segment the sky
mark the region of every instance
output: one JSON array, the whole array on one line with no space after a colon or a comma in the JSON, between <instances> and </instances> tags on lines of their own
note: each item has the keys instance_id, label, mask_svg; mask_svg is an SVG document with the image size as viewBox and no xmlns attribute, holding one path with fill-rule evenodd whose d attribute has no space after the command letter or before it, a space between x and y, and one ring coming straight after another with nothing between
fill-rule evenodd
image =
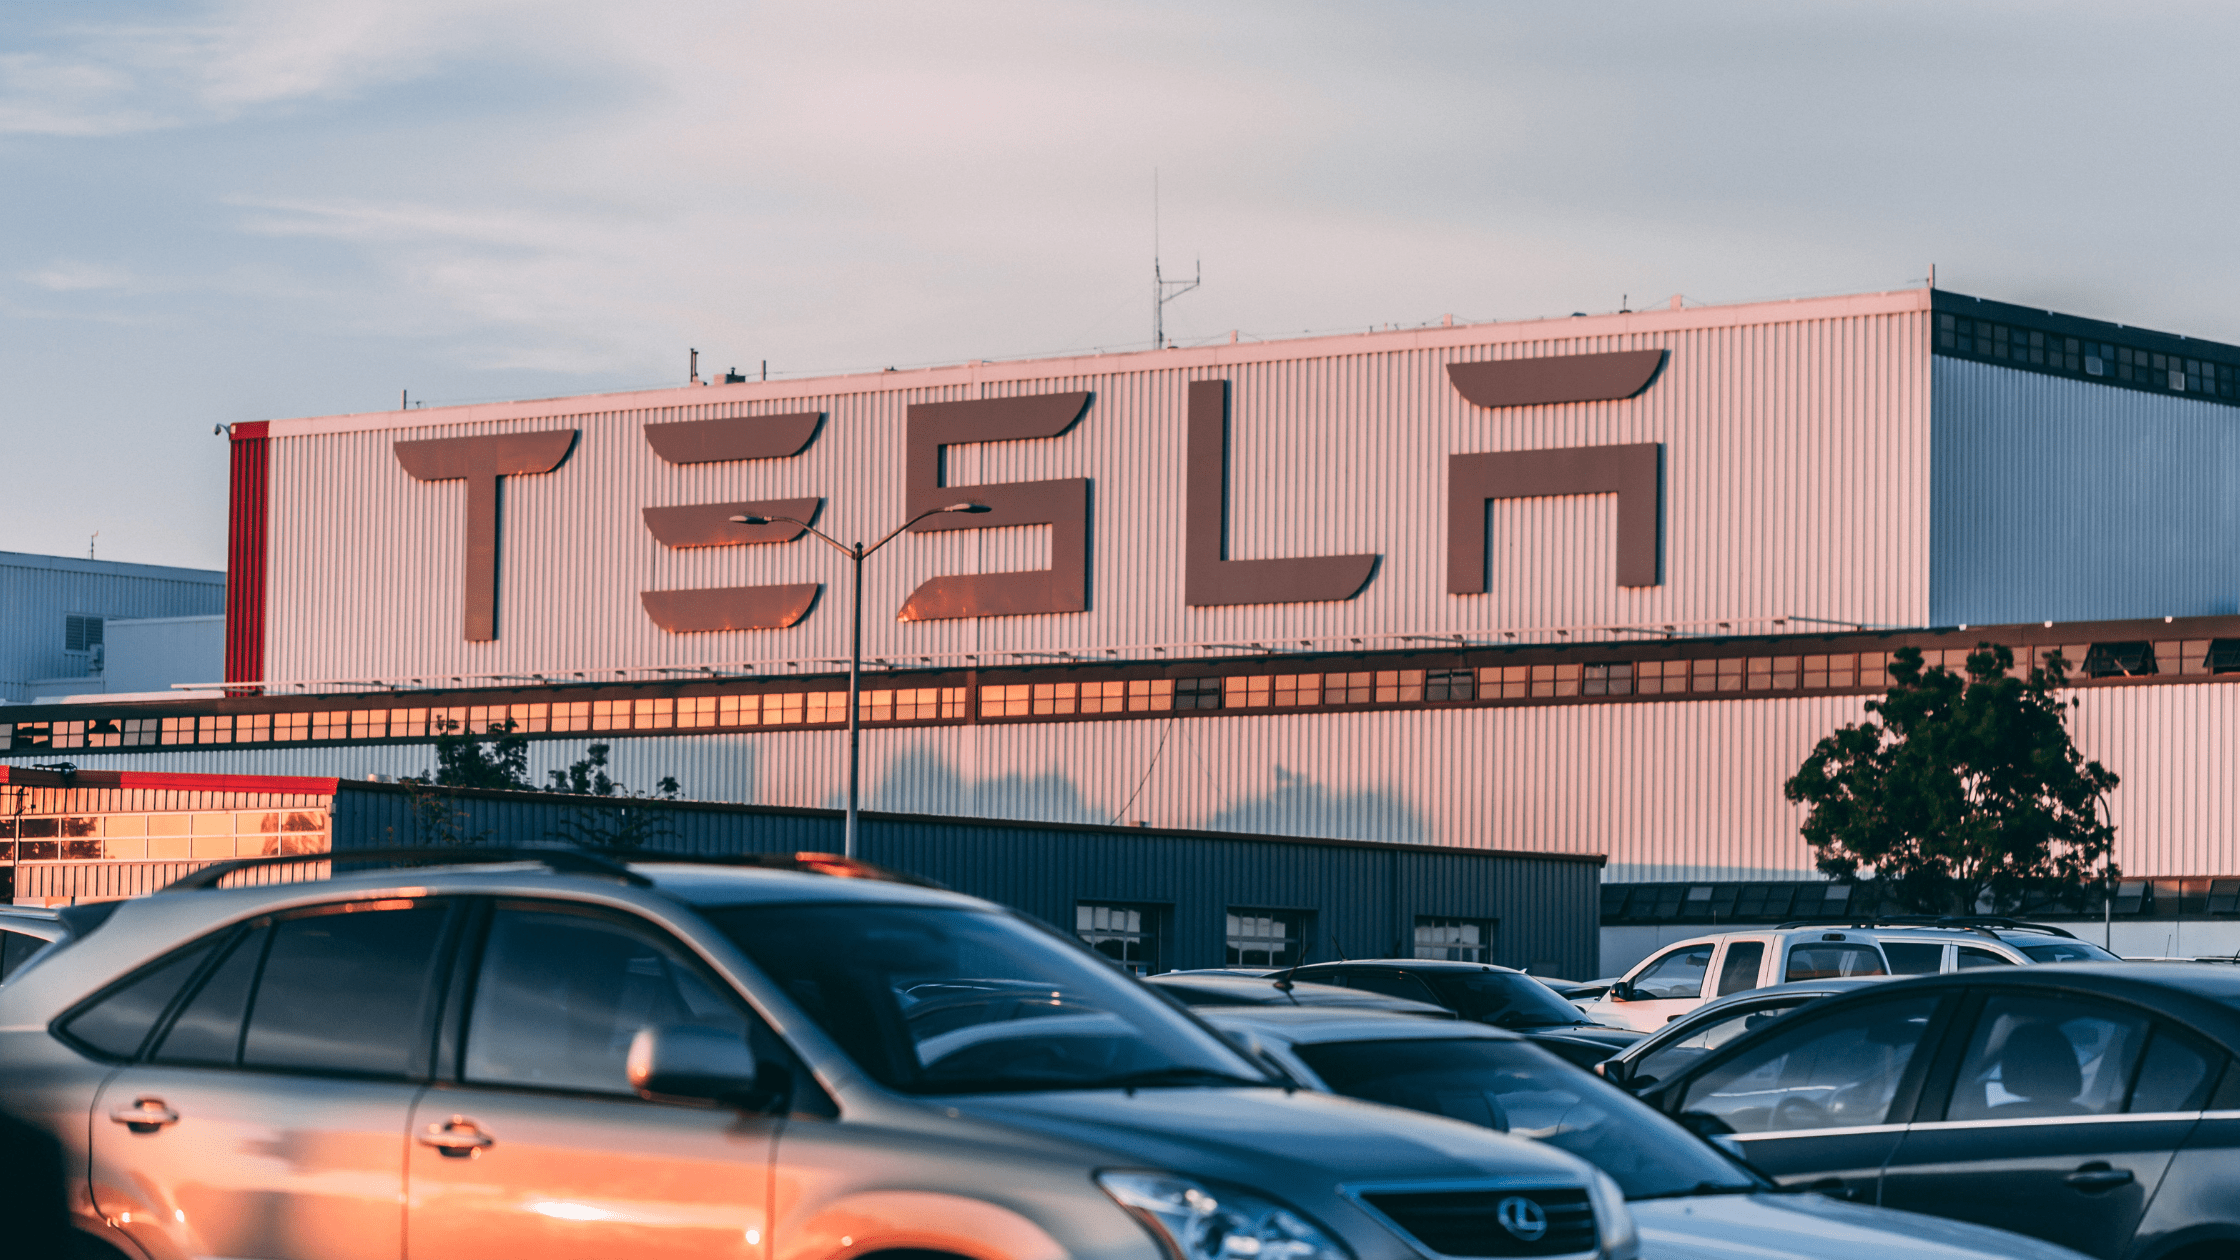
<instances>
[{"instance_id":1,"label":"sky","mask_svg":"<svg viewBox=\"0 0 2240 1260\"><path fill-rule=\"evenodd\" d=\"M1934 264L1941 288L2240 343L2231 284L2240 5L1981 3L1125 3L580 3L575 0L180 0L167 4L12 0L0 13L0 549L218 569L225 559L225 445L213 426L244 420L501 399L683 384L688 360L777 377L1149 345L1154 237L1170 276L1202 267L1203 285L1165 308L1176 342L1597 312L1684 299L1707 304L1919 286Z\"/></svg>"}]
</instances>

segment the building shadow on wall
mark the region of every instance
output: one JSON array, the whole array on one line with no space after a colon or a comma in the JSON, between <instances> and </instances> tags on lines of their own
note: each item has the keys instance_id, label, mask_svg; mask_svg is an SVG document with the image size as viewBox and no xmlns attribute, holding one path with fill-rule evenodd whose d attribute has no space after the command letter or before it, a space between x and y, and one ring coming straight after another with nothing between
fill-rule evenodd
<instances>
[{"instance_id":1,"label":"building shadow on wall","mask_svg":"<svg viewBox=\"0 0 2240 1260\"><path fill-rule=\"evenodd\" d=\"M1087 804L1078 786L1062 773L1052 772L1030 777L1015 773L981 779L967 779L948 759L930 751L913 751L891 761L879 781L864 793L863 804L866 809L902 813L934 813L1021 820L1103 824L1111 820ZM844 788L829 795L826 808L845 808Z\"/></svg>"},{"instance_id":2,"label":"building shadow on wall","mask_svg":"<svg viewBox=\"0 0 2240 1260\"><path fill-rule=\"evenodd\" d=\"M1408 843L1431 843L1430 832L1425 820L1401 797L1379 789L1337 795L1309 777L1274 766L1275 788L1261 796L1242 799L1213 815L1202 826L1210 830Z\"/></svg>"}]
</instances>

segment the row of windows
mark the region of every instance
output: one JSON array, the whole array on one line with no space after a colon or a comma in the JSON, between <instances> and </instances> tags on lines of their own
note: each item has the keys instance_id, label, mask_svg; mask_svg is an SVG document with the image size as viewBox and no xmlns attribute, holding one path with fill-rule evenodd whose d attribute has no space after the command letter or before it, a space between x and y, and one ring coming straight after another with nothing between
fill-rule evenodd
<instances>
[{"instance_id":1,"label":"row of windows","mask_svg":"<svg viewBox=\"0 0 2240 1260\"><path fill-rule=\"evenodd\" d=\"M2146 350L2116 343L2063 336L1991 321L1939 314L1937 347L1945 352L2063 374L2114 381L2141 388L2230 400L2240 398L2240 369L2229 363Z\"/></svg>"},{"instance_id":2,"label":"row of windows","mask_svg":"<svg viewBox=\"0 0 2240 1260\"><path fill-rule=\"evenodd\" d=\"M12 861L71 860L186 860L328 852L328 814L322 810L250 810L136 814L27 816L0 820L0 858Z\"/></svg>"},{"instance_id":3,"label":"row of windows","mask_svg":"<svg viewBox=\"0 0 2240 1260\"><path fill-rule=\"evenodd\" d=\"M1601 891L1601 920L1606 924L1687 923L1717 924L1851 916L1866 919L1881 913L1904 913L1900 907L1881 905L1873 884L1851 886L1815 881L1780 882L1604 884ZM2240 915L2240 877L2198 876L2117 880L2113 904L2107 911L2118 917L2172 918ZM2101 915L2100 888L2087 888L2081 903L2047 908L2043 913Z\"/></svg>"},{"instance_id":4,"label":"row of windows","mask_svg":"<svg viewBox=\"0 0 2240 1260\"><path fill-rule=\"evenodd\" d=\"M1556 698L1886 688L1891 652L1870 652L1424 669L989 685L978 688L978 716L985 719L1206 710L1412 704ZM0 724L0 748L59 749L342 740L427 739L447 731L485 732L506 726L525 734L836 725L846 721L846 691L820 691L537 704L350 710ZM2014 648L2017 672L2025 672L2059 650L2072 677L2102 678L2169 674L2202 675L2240 672L2240 640L2168 640ZM964 719L969 701L967 687L866 690L862 718L868 723ZM1970 649L1924 650L1924 665L1963 672Z\"/></svg>"},{"instance_id":5,"label":"row of windows","mask_svg":"<svg viewBox=\"0 0 2240 1260\"><path fill-rule=\"evenodd\" d=\"M1139 975L1164 971L1171 912L1165 905L1081 902L1076 907L1076 933L1088 946ZM1313 911L1238 907L1227 910L1224 923L1225 966L1280 968L1300 964L1312 942ZM1493 921L1439 916L1417 916L1414 921L1414 957L1486 963L1492 961Z\"/></svg>"}]
</instances>

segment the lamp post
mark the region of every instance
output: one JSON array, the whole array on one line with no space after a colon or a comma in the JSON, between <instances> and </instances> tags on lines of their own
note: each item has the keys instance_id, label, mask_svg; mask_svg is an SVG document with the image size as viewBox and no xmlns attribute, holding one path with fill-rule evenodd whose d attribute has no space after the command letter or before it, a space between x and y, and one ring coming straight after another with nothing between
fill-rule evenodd
<instances>
[{"instance_id":1,"label":"lamp post","mask_svg":"<svg viewBox=\"0 0 2240 1260\"><path fill-rule=\"evenodd\" d=\"M791 517L743 515L727 518L730 522L751 525L764 525L779 522L795 524L850 559L852 566L852 617L848 699L848 783L844 835L844 856L853 860L858 854L860 761L860 679L862 655L862 588L863 562L912 525L931 516L946 513L984 513L991 510L986 504L962 502L924 511L900 524L867 548L862 542L845 546L806 521Z\"/></svg>"}]
</instances>

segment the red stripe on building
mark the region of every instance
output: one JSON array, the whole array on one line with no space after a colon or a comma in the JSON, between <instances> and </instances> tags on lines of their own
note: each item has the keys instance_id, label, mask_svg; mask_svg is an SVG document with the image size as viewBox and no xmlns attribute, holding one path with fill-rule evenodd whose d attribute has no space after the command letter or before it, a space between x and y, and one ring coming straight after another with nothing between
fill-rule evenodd
<instances>
[{"instance_id":1,"label":"red stripe on building","mask_svg":"<svg viewBox=\"0 0 2240 1260\"><path fill-rule=\"evenodd\" d=\"M269 422L243 422L232 425L228 567L224 675L226 681L257 681L263 677L268 534L270 503L270 453Z\"/></svg>"},{"instance_id":2,"label":"red stripe on building","mask_svg":"<svg viewBox=\"0 0 2240 1260\"><path fill-rule=\"evenodd\" d=\"M0 785L40 787L101 788L220 792L237 792L333 796L338 790L339 779L328 777L235 775L164 772L87 770L64 771L14 766L0 766Z\"/></svg>"}]
</instances>

